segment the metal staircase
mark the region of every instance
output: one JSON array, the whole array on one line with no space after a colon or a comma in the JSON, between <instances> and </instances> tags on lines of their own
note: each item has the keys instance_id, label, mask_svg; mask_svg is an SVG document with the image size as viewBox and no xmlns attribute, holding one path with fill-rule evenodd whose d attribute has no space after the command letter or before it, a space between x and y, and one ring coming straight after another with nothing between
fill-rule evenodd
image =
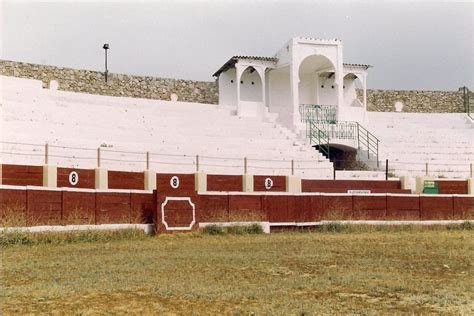
<instances>
[{"instance_id":1,"label":"metal staircase","mask_svg":"<svg viewBox=\"0 0 474 316\"><path fill-rule=\"evenodd\" d=\"M326 106L302 104L299 109L301 121L306 124L306 137L310 140L310 144L317 149L328 158L330 157L330 146L331 140L338 140L353 141L353 144L358 150L367 151L367 160L374 158L379 168L379 139L360 124L352 121L337 121L337 108L334 106Z\"/></svg>"}]
</instances>

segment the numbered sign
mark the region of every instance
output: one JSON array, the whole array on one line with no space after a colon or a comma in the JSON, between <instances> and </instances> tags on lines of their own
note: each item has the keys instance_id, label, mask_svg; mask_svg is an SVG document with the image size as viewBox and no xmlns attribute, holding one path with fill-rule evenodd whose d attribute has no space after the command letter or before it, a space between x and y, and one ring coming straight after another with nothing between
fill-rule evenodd
<instances>
[{"instance_id":1,"label":"numbered sign","mask_svg":"<svg viewBox=\"0 0 474 316\"><path fill-rule=\"evenodd\" d=\"M179 186L179 178L177 176L173 176L170 180L170 185L173 189L177 189Z\"/></svg>"},{"instance_id":2,"label":"numbered sign","mask_svg":"<svg viewBox=\"0 0 474 316\"><path fill-rule=\"evenodd\" d=\"M273 180L270 178L266 178L264 182L265 187L268 191L269 190L273 187Z\"/></svg>"},{"instance_id":3,"label":"numbered sign","mask_svg":"<svg viewBox=\"0 0 474 316\"><path fill-rule=\"evenodd\" d=\"M72 171L71 173L70 171L69 178L69 183L74 186L78 184L79 178L78 173L74 171Z\"/></svg>"}]
</instances>

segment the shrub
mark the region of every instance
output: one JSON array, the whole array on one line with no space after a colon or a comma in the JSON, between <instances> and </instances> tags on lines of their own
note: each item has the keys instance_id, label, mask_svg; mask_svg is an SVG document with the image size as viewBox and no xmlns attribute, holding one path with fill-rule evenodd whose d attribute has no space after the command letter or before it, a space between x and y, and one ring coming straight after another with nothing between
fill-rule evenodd
<instances>
[{"instance_id":1,"label":"shrub","mask_svg":"<svg viewBox=\"0 0 474 316\"><path fill-rule=\"evenodd\" d=\"M227 234L236 235L259 234L263 234L263 229L261 225L255 223L250 225L234 225L226 227L223 227L215 224L206 226L202 231L206 234L211 235L223 235Z\"/></svg>"},{"instance_id":2,"label":"shrub","mask_svg":"<svg viewBox=\"0 0 474 316\"><path fill-rule=\"evenodd\" d=\"M217 225L213 224L214 225L209 225L203 228L203 233L210 235L224 235L225 233L224 229L221 227Z\"/></svg>"},{"instance_id":3,"label":"shrub","mask_svg":"<svg viewBox=\"0 0 474 316\"><path fill-rule=\"evenodd\" d=\"M346 230L347 230L348 227L347 226L337 222L331 222L323 226L323 230L330 232L342 232Z\"/></svg>"},{"instance_id":4,"label":"shrub","mask_svg":"<svg viewBox=\"0 0 474 316\"><path fill-rule=\"evenodd\" d=\"M464 221L464 222L460 224L456 224L448 225L447 228L449 230L472 230L474 229L474 225L469 221Z\"/></svg>"},{"instance_id":5,"label":"shrub","mask_svg":"<svg viewBox=\"0 0 474 316\"><path fill-rule=\"evenodd\" d=\"M261 234L263 233L263 229L261 225L254 223L255 224L247 225L235 225L227 227L227 233L230 234L240 235L249 234Z\"/></svg>"}]
</instances>

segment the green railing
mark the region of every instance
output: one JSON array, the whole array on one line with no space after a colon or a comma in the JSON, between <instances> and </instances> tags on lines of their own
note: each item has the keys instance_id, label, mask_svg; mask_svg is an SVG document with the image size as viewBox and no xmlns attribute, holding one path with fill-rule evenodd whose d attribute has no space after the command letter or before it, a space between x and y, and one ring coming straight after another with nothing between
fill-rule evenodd
<instances>
[{"instance_id":1,"label":"green railing","mask_svg":"<svg viewBox=\"0 0 474 316\"><path fill-rule=\"evenodd\" d=\"M314 122L309 119L306 123L307 130L306 135L310 139L310 143L318 145L321 152L329 157L329 144L331 139L346 140L352 140L357 141L357 148L362 149L367 151L367 157L369 161L372 154L377 162L377 167L379 167L379 139L357 122L346 121L342 121L332 124L318 122Z\"/></svg>"},{"instance_id":2,"label":"green railing","mask_svg":"<svg viewBox=\"0 0 474 316\"><path fill-rule=\"evenodd\" d=\"M369 161L370 157L371 152L376 158L377 163L377 167L379 167L379 139L376 137L361 125L357 122L356 121L357 127L357 137L358 149L363 149L363 148L367 149L367 157Z\"/></svg>"},{"instance_id":3,"label":"green railing","mask_svg":"<svg viewBox=\"0 0 474 316\"><path fill-rule=\"evenodd\" d=\"M322 130L327 134L330 139L357 139L357 133L358 131L357 122L344 121L340 121L336 123L325 123L317 122L316 124L318 128Z\"/></svg>"},{"instance_id":4,"label":"green railing","mask_svg":"<svg viewBox=\"0 0 474 316\"><path fill-rule=\"evenodd\" d=\"M329 143L330 139L328 135L322 130L318 128L317 124L312 121L308 120L306 123L306 134L310 141L310 144L313 145L313 144L318 146L318 150L329 159L330 155L330 148Z\"/></svg>"},{"instance_id":5,"label":"green railing","mask_svg":"<svg viewBox=\"0 0 474 316\"><path fill-rule=\"evenodd\" d=\"M310 143L318 146L320 152L329 157L329 147L330 139L349 140L357 141L358 149L366 149L369 161L371 153L376 159L378 168L379 164L379 139L357 122L347 121L337 121L337 107L333 106L321 105L303 104L299 106L300 119L302 123L306 123L306 136L310 139Z\"/></svg>"},{"instance_id":6,"label":"green railing","mask_svg":"<svg viewBox=\"0 0 474 316\"><path fill-rule=\"evenodd\" d=\"M302 124L308 121L316 122L320 122L335 123L337 120L337 106L327 105L300 104L299 109L300 116Z\"/></svg>"},{"instance_id":7,"label":"green railing","mask_svg":"<svg viewBox=\"0 0 474 316\"><path fill-rule=\"evenodd\" d=\"M471 98L471 96L472 92L466 87L464 87L462 88L463 92L463 96L465 111L467 115L473 119L474 119L474 98Z\"/></svg>"}]
</instances>

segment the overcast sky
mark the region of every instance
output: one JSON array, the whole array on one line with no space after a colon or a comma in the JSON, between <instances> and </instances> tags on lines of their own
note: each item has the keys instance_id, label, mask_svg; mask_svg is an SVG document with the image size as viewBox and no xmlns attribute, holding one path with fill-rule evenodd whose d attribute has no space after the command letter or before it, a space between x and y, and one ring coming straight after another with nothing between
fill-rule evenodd
<instances>
[{"instance_id":1,"label":"overcast sky","mask_svg":"<svg viewBox=\"0 0 474 316\"><path fill-rule=\"evenodd\" d=\"M474 1L376 1L310 1L296 0L278 1L174 0L138 1L0 0L0 58L3 59L103 71L104 55L102 45L106 42L110 44L109 67L110 72L210 81L212 73L234 54L272 56L293 36L302 36L344 40L344 63L365 63L375 66L369 71L368 88L399 89L453 90L465 85L474 90Z\"/></svg>"}]
</instances>

